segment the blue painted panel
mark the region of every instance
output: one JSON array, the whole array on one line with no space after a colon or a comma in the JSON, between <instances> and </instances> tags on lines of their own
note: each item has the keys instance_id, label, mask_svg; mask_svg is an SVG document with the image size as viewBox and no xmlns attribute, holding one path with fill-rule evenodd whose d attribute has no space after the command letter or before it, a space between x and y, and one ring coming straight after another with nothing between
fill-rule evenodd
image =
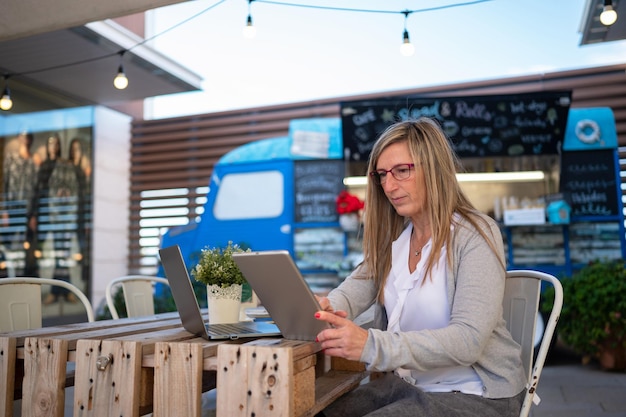
<instances>
[{"instance_id":1,"label":"blue painted panel","mask_svg":"<svg viewBox=\"0 0 626 417\"><path fill-rule=\"evenodd\" d=\"M17 114L13 114L5 116L0 115L0 136L5 136L16 135L23 132L35 133L45 131L55 131L64 130L70 128L91 127L94 123L94 107L84 107Z\"/></svg>"},{"instance_id":2,"label":"blue painted panel","mask_svg":"<svg viewBox=\"0 0 626 417\"><path fill-rule=\"evenodd\" d=\"M617 136L614 115L610 107L599 107L597 108L590 108L570 109L567 124L563 148L566 151L574 151L593 149L611 149L617 147Z\"/></svg>"}]
</instances>

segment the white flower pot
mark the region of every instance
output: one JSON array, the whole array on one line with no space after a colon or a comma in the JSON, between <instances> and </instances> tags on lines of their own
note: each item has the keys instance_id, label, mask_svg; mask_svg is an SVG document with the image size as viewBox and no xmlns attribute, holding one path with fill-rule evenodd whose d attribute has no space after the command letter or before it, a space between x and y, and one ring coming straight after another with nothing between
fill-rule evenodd
<instances>
[{"instance_id":1,"label":"white flower pot","mask_svg":"<svg viewBox=\"0 0 626 417\"><path fill-rule=\"evenodd\" d=\"M342 229L347 232L354 232L359 229L360 223L359 217L357 213L348 213L339 215L339 223Z\"/></svg>"},{"instance_id":2,"label":"white flower pot","mask_svg":"<svg viewBox=\"0 0 626 417\"><path fill-rule=\"evenodd\" d=\"M239 315L241 303L242 289L242 285L233 285L229 287L223 288L217 285L207 285L207 296L209 319L209 324L228 323L234 323L239 321Z\"/></svg>"}]
</instances>

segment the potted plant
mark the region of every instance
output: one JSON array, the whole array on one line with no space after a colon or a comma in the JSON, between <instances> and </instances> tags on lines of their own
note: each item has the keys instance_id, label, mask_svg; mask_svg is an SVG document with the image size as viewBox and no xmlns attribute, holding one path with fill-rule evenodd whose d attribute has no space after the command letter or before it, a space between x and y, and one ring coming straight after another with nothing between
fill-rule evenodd
<instances>
[{"instance_id":1,"label":"potted plant","mask_svg":"<svg viewBox=\"0 0 626 417\"><path fill-rule=\"evenodd\" d=\"M191 277L207 286L207 299L210 323L231 323L239 321L239 316L242 294L242 288L246 281L242 273L234 261L232 254L238 252L245 252L245 250L230 240L225 248L214 247L202 248L198 263L191 270Z\"/></svg>"},{"instance_id":2,"label":"potted plant","mask_svg":"<svg viewBox=\"0 0 626 417\"><path fill-rule=\"evenodd\" d=\"M624 261L620 259L612 261L595 261L590 263L577 272L570 278L562 279L564 301L558 328L562 341L583 356L585 363L593 358L597 359L603 368L609 370L626 371L626 269L624 265ZM551 294L546 294L546 300L552 300ZM550 307L546 302L546 307Z\"/></svg>"},{"instance_id":3,"label":"potted plant","mask_svg":"<svg viewBox=\"0 0 626 417\"><path fill-rule=\"evenodd\" d=\"M336 198L336 210L339 216L339 223L343 230L347 232L353 232L358 230L360 223L360 217L359 213L364 207L364 202L354 195L343 189Z\"/></svg>"}]
</instances>

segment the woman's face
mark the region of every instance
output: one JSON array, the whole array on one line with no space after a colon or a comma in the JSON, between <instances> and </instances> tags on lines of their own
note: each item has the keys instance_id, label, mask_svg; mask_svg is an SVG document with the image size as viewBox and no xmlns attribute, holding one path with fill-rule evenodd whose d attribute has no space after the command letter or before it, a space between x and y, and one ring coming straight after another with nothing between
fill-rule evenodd
<instances>
[{"instance_id":1,"label":"woman's face","mask_svg":"<svg viewBox=\"0 0 626 417\"><path fill-rule=\"evenodd\" d=\"M395 179L391 173L387 173L385 182L381 186L386 196L399 215L416 219L426 214L425 210L426 206L426 189L421 165L416 165L411 171L410 175L407 179L401 180ZM409 164L413 163L406 141L390 145L382 151L376 165L376 170L389 170L401 164Z\"/></svg>"},{"instance_id":2,"label":"woman's face","mask_svg":"<svg viewBox=\"0 0 626 417\"><path fill-rule=\"evenodd\" d=\"M47 145L48 149L48 153L51 159L56 159L56 158L60 153L60 142L59 138L55 137L50 137L48 140Z\"/></svg>"},{"instance_id":3,"label":"woman's face","mask_svg":"<svg viewBox=\"0 0 626 417\"><path fill-rule=\"evenodd\" d=\"M76 141L75 140L72 144L72 150L71 148L72 157L74 164L78 164L80 162L82 155L82 151L80 142Z\"/></svg>"}]
</instances>

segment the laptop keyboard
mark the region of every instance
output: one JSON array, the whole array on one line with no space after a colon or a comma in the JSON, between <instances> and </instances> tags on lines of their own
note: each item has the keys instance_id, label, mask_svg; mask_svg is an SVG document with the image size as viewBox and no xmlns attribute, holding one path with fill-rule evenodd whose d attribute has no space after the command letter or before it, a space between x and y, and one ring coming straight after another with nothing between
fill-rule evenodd
<instances>
[{"instance_id":1,"label":"laptop keyboard","mask_svg":"<svg viewBox=\"0 0 626 417\"><path fill-rule=\"evenodd\" d=\"M206 326L207 330L210 335L221 335L240 334L244 334L257 333L259 330L250 327L243 323L226 323L222 324L211 324Z\"/></svg>"}]
</instances>

